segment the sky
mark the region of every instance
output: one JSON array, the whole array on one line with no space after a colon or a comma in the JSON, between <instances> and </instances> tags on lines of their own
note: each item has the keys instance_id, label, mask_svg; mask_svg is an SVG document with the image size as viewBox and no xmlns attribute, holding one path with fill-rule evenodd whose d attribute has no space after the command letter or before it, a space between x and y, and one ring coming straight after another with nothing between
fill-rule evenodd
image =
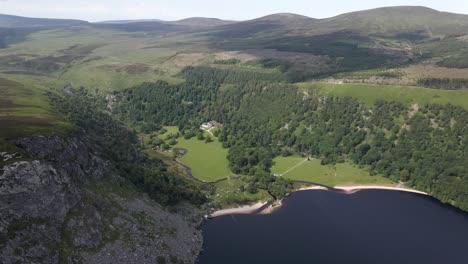
<instances>
[{"instance_id":1,"label":"sky","mask_svg":"<svg viewBox=\"0 0 468 264\"><path fill-rule=\"evenodd\" d=\"M227 1L223 0L0 0L0 14L7 14L34 17L61 18L70 18L86 20L91 22L109 20L134 19L152 19L175 20L191 17L213 17L232 20L247 20L270 14L284 12L300 14L315 18L325 18L349 12L387 6L408 5L427 6L441 11L468 14L468 0L231 0Z\"/></svg>"}]
</instances>

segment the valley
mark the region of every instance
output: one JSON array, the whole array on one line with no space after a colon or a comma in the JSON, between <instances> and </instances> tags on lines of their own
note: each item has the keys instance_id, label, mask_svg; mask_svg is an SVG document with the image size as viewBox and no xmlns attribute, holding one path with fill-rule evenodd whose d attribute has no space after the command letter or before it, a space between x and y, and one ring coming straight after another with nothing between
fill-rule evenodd
<instances>
[{"instance_id":1,"label":"valley","mask_svg":"<svg viewBox=\"0 0 468 264\"><path fill-rule=\"evenodd\" d=\"M343 14L335 17L318 19L287 13L274 14L246 21L235 21L195 17L176 21L150 20L116 20L99 22L30 18L0 15L0 220L0 257L8 263L112 263L124 256L131 263L194 263L202 247L202 220L215 211L260 203L288 200L299 189L317 186L389 186L415 189L461 211L468 211L468 56L468 15L453 14L422 7L388 7ZM386 202L387 195L375 195ZM338 199L332 194L322 199ZM34 236L28 239L27 232L34 232ZM21 208L23 202L32 210ZM406 202L404 195L396 199Z\"/></svg>"}]
</instances>

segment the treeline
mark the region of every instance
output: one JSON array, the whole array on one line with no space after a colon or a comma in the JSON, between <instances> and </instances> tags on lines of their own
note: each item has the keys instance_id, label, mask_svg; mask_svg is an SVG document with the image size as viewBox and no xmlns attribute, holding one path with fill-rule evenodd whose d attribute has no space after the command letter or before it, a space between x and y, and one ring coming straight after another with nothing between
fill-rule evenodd
<instances>
[{"instance_id":1,"label":"treeline","mask_svg":"<svg viewBox=\"0 0 468 264\"><path fill-rule=\"evenodd\" d=\"M129 130L121 123L113 118L111 114L105 110L106 103L104 99L100 96L89 93L86 89L82 88L78 89L68 88L66 93L49 93L50 100L56 109L68 116L68 119L85 132L95 144L101 147L104 155L113 162L116 170L120 175L133 183L136 187L145 192L153 199L164 205L173 205L181 201L189 201L195 204L200 204L204 202L206 198L197 187L182 179L168 172L166 166L160 161L149 160L147 156L140 149L135 133Z\"/></svg>"},{"instance_id":2,"label":"treeline","mask_svg":"<svg viewBox=\"0 0 468 264\"><path fill-rule=\"evenodd\" d=\"M240 60L235 58L231 58L231 59L220 60L216 60L215 59L214 64L229 65L233 65L241 63L241 61Z\"/></svg>"},{"instance_id":3,"label":"treeline","mask_svg":"<svg viewBox=\"0 0 468 264\"><path fill-rule=\"evenodd\" d=\"M248 82L252 80L274 82L283 82L287 81L286 76L280 73L268 73L244 70L242 69L223 69L208 67L186 67L181 73L181 77L185 79L189 83L193 85L221 84L237 84L244 83Z\"/></svg>"},{"instance_id":4,"label":"treeline","mask_svg":"<svg viewBox=\"0 0 468 264\"><path fill-rule=\"evenodd\" d=\"M422 78L417 81L418 85L430 88L438 89L451 90L467 89L468 87L468 79L456 78Z\"/></svg>"},{"instance_id":5,"label":"treeline","mask_svg":"<svg viewBox=\"0 0 468 264\"><path fill-rule=\"evenodd\" d=\"M331 97L310 95L291 85L257 80L244 81L227 86L222 84L223 80L206 73L205 69L190 68L192 72L197 72L183 84L171 85L162 82L141 85L120 93L120 103L116 110L128 120L140 125L160 122L165 125L178 125L181 131L197 129L202 121L216 120L225 124L218 136L224 147L229 148L228 157L231 170L235 173L254 176L254 182L269 174L274 157L294 154L315 156L321 158L323 164L351 161L369 170L371 174L381 174L396 181L404 181L421 190L432 192L437 198L468 210L468 146L468 111L460 107L449 105L432 105L420 106L420 110L413 116L408 115L409 106L398 102L377 101L371 108L349 97Z\"/></svg>"},{"instance_id":6,"label":"treeline","mask_svg":"<svg viewBox=\"0 0 468 264\"><path fill-rule=\"evenodd\" d=\"M286 77L288 81L293 83L298 82L302 82L323 76L328 76L338 71L339 70L339 66L333 63L330 58L322 58L323 61L300 62L292 63L285 60L277 59L265 59L258 61L264 68L271 69L276 69L280 72Z\"/></svg>"}]
</instances>

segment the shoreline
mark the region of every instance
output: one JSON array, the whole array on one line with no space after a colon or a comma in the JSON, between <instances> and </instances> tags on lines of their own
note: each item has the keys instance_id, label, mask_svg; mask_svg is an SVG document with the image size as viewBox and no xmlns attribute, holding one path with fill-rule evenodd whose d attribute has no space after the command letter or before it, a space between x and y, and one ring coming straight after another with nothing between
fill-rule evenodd
<instances>
[{"instance_id":1,"label":"shoreline","mask_svg":"<svg viewBox=\"0 0 468 264\"><path fill-rule=\"evenodd\" d=\"M208 218L213 218L225 215L236 214L251 214L256 212L269 203L267 202L257 202L256 204L242 206L240 207L223 209L214 211L214 212L209 215Z\"/></svg>"},{"instance_id":2,"label":"shoreline","mask_svg":"<svg viewBox=\"0 0 468 264\"><path fill-rule=\"evenodd\" d=\"M355 193L362 190L384 190L397 191L414 193L428 196L429 194L428 193L409 188L401 187L384 186L378 185L358 185L354 186L338 186L334 187L334 189L341 190L350 194Z\"/></svg>"},{"instance_id":3,"label":"shoreline","mask_svg":"<svg viewBox=\"0 0 468 264\"><path fill-rule=\"evenodd\" d=\"M301 188L292 192L292 193L301 191L316 190L329 191L333 192L333 191L342 193L347 194L353 194L363 190L382 190L397 191L406 192L429 196L429 194L424 192L409 188L378 185L352 185L348 186L337 186L332 188L328 188L323 186L312 186ZM271 203L268 207L267 205L271 202L258 202L252 205L247 205L239 207L217 210L208 215L207 218L213 218L222 216L226 215L239 214L251 214L255 213L260 214L268 214L273 212L277 208L282 206L282 200ZM267 207L260 211L259 210L266 206Z\"/></svg>"}]
</instances>

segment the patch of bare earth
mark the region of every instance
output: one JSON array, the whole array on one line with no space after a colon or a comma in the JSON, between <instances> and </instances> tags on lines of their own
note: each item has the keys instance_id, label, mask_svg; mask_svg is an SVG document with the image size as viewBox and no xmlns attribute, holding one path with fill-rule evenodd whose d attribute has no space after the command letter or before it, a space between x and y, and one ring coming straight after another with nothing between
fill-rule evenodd
<instances>
[{"instance_id":1,"label":"patch of bare earth","mask_svg":"<svg viewBox=\"0 0 468 264\"><path fill-rule=\"evenodd\" d=\"M251 54L244 53L241 51L226 51L228 52L223 52L215 54L215 60L222 60L237 59L243 62L249 61L256 60L259 58Z\"/></svg>"},{"instance_id":2,"label":"patch of bare earth","mask_svg":"<svg viewBox=\"0 0 468 264\"><path fill-rule=\"evenodd\" d=\"M459 69L453 68L439 67L435 65L436 61L429 61L420 64L412 65L408 67L402 69L402 70L408 78L418 80L416 79L429 78L427 77L434 78L457 78L462 79L467 78L468 74L468 69Z\"/></svg>"},{"instance_id":3,"label":"patch of bare earth","mask_svg":"<svg viewBox=\"0 0 468 264\"><path fill-rule=\"evenodd\" d=\"M265 59L277 59L287 61L293 63L323 63L327 61L327 58L323 56L318 56L306 53L294 52L289 52L279 51L272 49L261 49L263 50L255 49L247 49L249 50L237 51L233 51L223 52L215 54L215 59L220 60L234 59L238 59L242 62L254 60Z\"/></svg>"},{"instance_id":4,"label":"patch of bare earth","mask_svg":"<svg viewBox=\"0 0 468 264\"><path fill-rule=\"evenodd\" d=\"M170 65L173 65L178 67L195 66L201 65L208 55L204 53L179 53L171 57L162 64Z\"/></svg>"},{"instance_id":5,"label":"patch of bare earth","mask_svg":"<svg viewBox=\"0 0 468 264\"><path fill-rule=\"evenodd\" d=\"M415 103L411 105L411 109L408 113L408 118L410 119L412 118L419 112L420 108L419 104Z\"/></svg>"},{"instance_id":6,"label":"patch of bare earth","mask_svg":"<svg viewBox=\"0 0 468 264\"><path fill-rule=\"evenodd\" d=\"M103 65L96 67L99 69L107 70L108 71L112 71L120 73L123 72L129 74L139 74L148 72L151 69L148 65L140 63L137 63L133 64L124 64L126 65L112 64Z\"/></svg>"},{"instance_id":7,"label":"patch of bare earth","mask_svg":"<svg viewBox=\"0 0 468 264\"><path fill-rule=\"evenodd\" d=\"M457 37L457 39L464 42L468 42L468 35L464 35L464 36Z\"/></svg>"},{"instance_id":8,"label":"patch of bare earth","mask_svg":"<svg viewBox=\"0 0 468 264\"><path fill-rule=\"evenodd\" d=\"M412 104L410 109L408 112L408 120L411 119L419 112L420 108L419 104L415 103L413 104ZM410 130L411 126L406 122L405 121L402 125L397 137L397 139L393 142L396 144L398 144L398 139L403 130L408 130L406 131Z\"/></svg>"}]
</instances>

